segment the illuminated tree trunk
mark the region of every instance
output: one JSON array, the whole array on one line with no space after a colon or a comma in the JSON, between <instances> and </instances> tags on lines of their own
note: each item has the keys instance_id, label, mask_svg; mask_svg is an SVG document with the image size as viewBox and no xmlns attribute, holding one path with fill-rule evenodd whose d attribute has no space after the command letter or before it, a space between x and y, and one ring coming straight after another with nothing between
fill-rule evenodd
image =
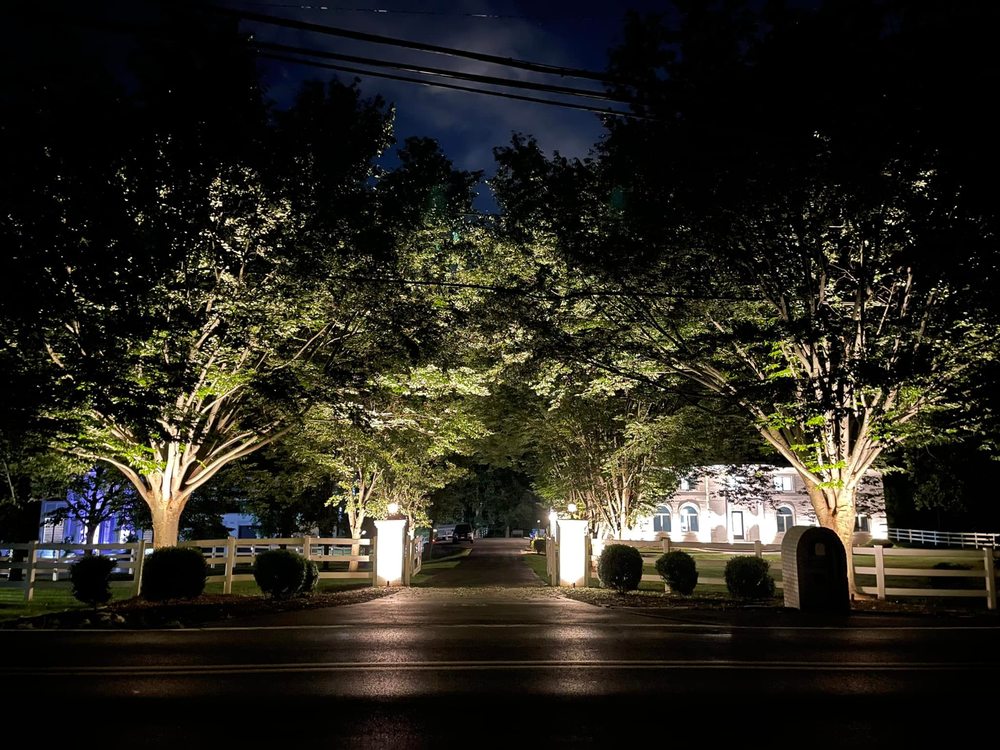
<instances>
[{"instance_id":1,"label":"illuminated tree trunk","mask_svg":"<svg viewBox=\"0 0 1000 750\"><path fill-rule=\"evenodd\" d=\"M367 471L363 468L357 468L355 474L355 485L350 493L346 504L346 508L352 539L360 540L362 536L363 526L365 520L369 514L370 504L375 488L382 473L382 469ZM351 546L351 553L352 557L360 556L361 544ZM353 558L349 563L349 571L357 571L359 567L359 561Z\"/></svg>"},{"instance_id":2,"label":"illuminated tree trunk","mask_svg":"<svg viewBox=\"0 0 1000 750\"><path fill-rule=\"evenodd\" d=\"M853 565L853 549L854 529L857 512L855 502L857 490L854 485L836 490L819 486L809 477L803 476L808 494L820 525L835 532L842 543L846 552L848 585L849 592L853 596L857 594L857 590Z\"/></svg>"}]
</instances>

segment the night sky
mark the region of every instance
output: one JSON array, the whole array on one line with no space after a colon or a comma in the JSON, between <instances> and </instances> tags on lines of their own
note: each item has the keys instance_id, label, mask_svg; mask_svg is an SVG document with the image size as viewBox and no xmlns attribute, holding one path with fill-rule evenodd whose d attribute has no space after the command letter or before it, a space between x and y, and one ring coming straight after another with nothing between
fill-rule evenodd
<instances>
[{"instance_id":1,"label":"night sky","mask_svg":"<svg viewBox=\"0 0 1000 750\"><path fill-rule=\"evenodd\" d=\"M619 43L626 6L611 2L580 3L563 0L534 3L523 0L467 0L463 2L400 0L385 2L275 3L226 0L226 7L316 24L563 67L604 72L610 49ZM484 171L487 179L493 170L492 148L508 144L515 131L535 137L543 149L572 157L584 157L603 132L598 114L586 111L359 75L364 93L379 94L397 107L396 136L400 141L407 136L428 136L437 139L458 168ZM240 28L253 33L255 40L367 58L602 91L601 82L537 73L464 58L280 27L269 23L244 21ZM261 58L261 72L269 95L279 103L287 101L304 78L352 80L355 74ZM451 84L605 108L614 104L534 91L521 91L482 84L435 78ZM665 10L663 0L637 0L630 6L640 11ZM489 210L488 188L482 186L479 206ZM378 69L391 75L420 76L389 68ZM362 67L354 63L341 62L333 64Z\"/></svg>"},{"instance_id":2,"label":"night sky","mask_svg":"<svg viewBox=\"0 0 1000 750\"><path fill-rule=\"evenodd\" d=\"M620 44L626 10L670 13L667 0L634 0L630 3L508 0L330 0L326 3L241 0L190 0L196 7L209 5L261 15L552 66L603 73L607 70L609 50ZM396 108L395 134L399 142L410 135L436 138L458 169L482 170L488 179L494 169L493 148L509 144L514 132L534 136L546 153L558 152L569 157L585 157L604 131L598 113L407 82L260 57L259 70L268 96L280 106L287 105L304 80L359 80L364 95L380 95ZM11 34L5 46L6 71L23 69L60 52L56 33L47 38L45 28L71 28L92 57L110 57L110 67L123 69L131 46L144 43L134 29L154 26L163 6L156 0L96 0L84 3L65 0L7 4L0 14L27 7L32 18L29 35ZM604 92L601 81L529 71L483 61L285 27L268 22L243 20L238 27L259 42L400 64ZM624 105L548 92L513 89L488 84L421 75L391 67L312 58L316 61L442 83L604 109ZM487 186L482 185L479 209L492 210ZM393 154L388 153L385 166L392 166Z\"/></svg>"}]
</instances>

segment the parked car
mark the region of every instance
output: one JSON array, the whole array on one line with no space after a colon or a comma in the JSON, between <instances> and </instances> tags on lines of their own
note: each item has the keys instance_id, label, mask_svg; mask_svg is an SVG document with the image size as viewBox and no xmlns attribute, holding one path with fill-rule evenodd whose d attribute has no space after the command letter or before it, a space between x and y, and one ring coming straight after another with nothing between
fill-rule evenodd
<instances>
[{"instance_id":1,"label":"parked car","mask_svg":"<svg viewBox=\"0 0 1000 750\"><path fill-rule=\"evenodd\" d=\"M453 541L457 543L460 542L469 542L470 544L474 542L474 532L471 524L465 523L460 523L455 526L453 534Z\"/></svg>"},{"instance_id":2,"label":"parked car","mask_svg":"<svg viewBox=\"0 0 1000 750\"><path fill-rule=\"evenodd\" d=\"M434 529L434 539L436 543L451 543L454 541L453 534L455 527L454 525L443 525Z\"/></svg>"}]
</instances>

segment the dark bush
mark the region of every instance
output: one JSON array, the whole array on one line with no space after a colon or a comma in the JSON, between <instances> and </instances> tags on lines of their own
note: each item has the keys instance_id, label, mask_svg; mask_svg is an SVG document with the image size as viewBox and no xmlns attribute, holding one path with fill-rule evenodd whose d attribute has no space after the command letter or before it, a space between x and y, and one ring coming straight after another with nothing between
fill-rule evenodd
<instances>
[{"instance_id":1,"label":"dark bush","mask_svg":"<svg viewBox=\"0 0 1000 750\"><path fill-rule=\"evenodd\" d=\"M265 551L256 555L253 568L253 573L256 583L264 593L275 599L288 598L301 590L306 579L308 561L300 554L292 550L284 549L275 549Z\"/></svg>"},{"instance_id":2,"label":"dark bush","mask_svg":"<svg viewBox=\"0 0 1000 750\"><path fill-rule=\"evenodd\" d=\"M546 552L546 539L542 537L532 539L532 548L535 553L544 555Z\"/></svg>"},{"instance_id":3,"label":"dark bush","mask_svg":"<svg viewBox=\"0 0 1000 750\"><path fill-rule=\"evenodd\" d=\"M733 556L727 561L724 572L724 578L728 591L733 597L741 599L764 599L774 597L776 589L775 583L769 572L769 562L761 558L749 555Z\"/></svg>"},{"instance_id":4,"label":"dark bush","mask_svg":"<svg viewBox=\"0 0 1000 750\"><path fill-rule=\"evenodd\" d=\"M694 558L688 553L682 550L676 550L661 555L656 561L655 566L658 573L673 591L683 595L690 595L694 590L698 581L698 574Z\"/></svg>"},{"instance_id":5,"label":"dark bush","mask_svg":"<svg viewBox=\"0 0 1000 750\"><path fill-rule=\"evenodd\" d=\"M601 553L598 563L598 575L603 585L616 591L622 593L638 589L641 580L643 563L642 557L638 550L632 546L620 544L612 544L605 547Z\"/></svg>"},{"instance_id":6,"label":"dark bush","mask_svg":"<svg viewBox=\"0 0 1000 750\"><path fill-rule=\"evenodd\" d=\"M299 590L299 593L307 595L314 591L319 581L319 569L317 563L307 559L306 564L305 573L302 585Z\"/></svg>"},{"instance_id":7,"label":"dark bush","mask_svg":"<svg viewBox=\"0 0 1000 750\"><path fill-rule=\"evenodd\" d=\"M142 597L148 600L157 601L172 599L194 599L204 592L208 568L202 553L198 548L173 546L155 549L144 560L142 575Z\"/></svg>"},{"instance_id":8,"label":"dark bush","mask_svg":"<svg viewBox=\"0 0 1000 750\"><path fill-rule=\"evenodd\" d=\"M110 578L112 570L115 566L115 562L112 558L95 555L87 555L72 565L70 569L70 577L72 584L72 593L76 599L95 608L109 601L112 595L110 584Z\"/></svg>"}]
</instances>

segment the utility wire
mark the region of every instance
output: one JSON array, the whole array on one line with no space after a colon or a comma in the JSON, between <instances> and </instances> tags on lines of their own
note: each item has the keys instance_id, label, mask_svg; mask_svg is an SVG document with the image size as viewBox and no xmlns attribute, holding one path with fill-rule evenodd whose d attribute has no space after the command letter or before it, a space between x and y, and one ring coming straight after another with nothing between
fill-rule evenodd
<instances>
[{"instance_id":1,"label":"utility wire","mask_svg":"<svg viewBox=\"0 0 1000 750\"><path fill-rule=\"evenodd\" d=\"M628 103L628 100L600 91L591 90L483 75L390 61L281 44L253 40L252 42L257 48L282 53L310 56L380 67L392 68L403 71L425 75L438 76L491 85L495 85L589 98L613 102Z\"/></svg>"},{"instance_id":2,"label":"utility wire","mask_svg":"<svg viewBox=\"0 0 1000 750\"><path fill-rule=\"evenodd\" d=\"M315 10L327 12L366 13L378 15L414 15L437 16L459 17L492 20L513 20L536 21L533 17L491 13L456 12L425 10L406 10L387 8L369 8L303 4L299 3L283 3L253 2L249 0L237 0L238 4L259 7L271 7L302 10Z\"/></svg>"},{"instance_id":3,"label":"utility wire","mask_svg":"<svg viewBox=\"0 0 1000 750\"><path fill-rule=\"evenodd\" d=\"M625 111L608 109L587 105L570 103L530 96L463 86L441 82L429 81L386 73L286 56L261 52L259 56L270 59L351 73L356 75L371 76L434 87L499 97L591 112L604 115L641 119L651 119L647 116Z\"/></svg>"},{"instance_id":4,"label":"utility wire","mask_svg":"<svg viewBox=\"0 0 1000 750\"><path fill-rule=\"evenodd\" d=\"M212 12L249 21L379 44L383 44L411 49L437 54L466 58L503 66L563 77L583 78L608 83L617 83L614 78L604 73L534 62L408 40L301 21L270 15L210 5L206 8Z\"/></svg>"}]
</instances>

